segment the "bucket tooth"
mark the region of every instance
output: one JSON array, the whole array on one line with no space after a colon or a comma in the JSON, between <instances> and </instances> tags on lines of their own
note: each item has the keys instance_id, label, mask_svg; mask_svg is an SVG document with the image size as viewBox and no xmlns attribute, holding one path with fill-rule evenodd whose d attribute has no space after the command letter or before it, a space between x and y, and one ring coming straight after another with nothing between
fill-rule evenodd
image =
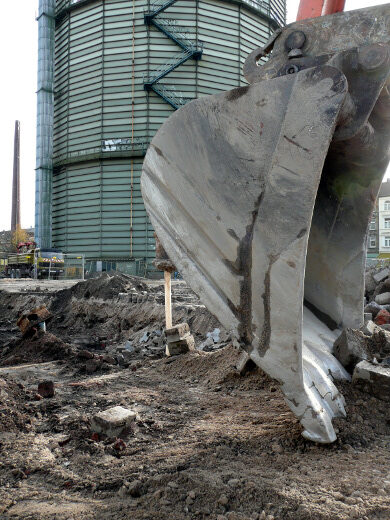
<instances>
[{"instance_id":1,"label":"bucket tooth","mask_svg":"<svg viewBox=\"0 0 390 520\"><path fill-rule=\"evenodd\" d=\"M252 84L224 93L195 100L174 113L162 126L152 141L145 158L141 183L145 205L157 234L170 259L203 302L242 347L250 359L281 384L287 403L302 423L304 437L316 442L329 443L336 439L331 419L345 415L344 399L334 384L334 379L350 379L349 375L332 354L333 343L343 327L360 326L363 320L364 260L366 231L378 189L389 159L390 124L388 83L390 64L388 27L377 23L376 15L385 13L390 22L389 5L360 11L360 15L342 13L317 21L296 22L278 33L272 41L274 52L264 67L253 68L262 50L250 54L244 69ZM366 31L366 41L356 46L354 31L362 21L383 32L383 41ZM315 33L319 42L292 54L300 57L290 61L288 42L308 42ZM340 48L321 52L321 46L328 46L332 31L341 31ZM296 28L307 31L306 38L290 38Z\"/></svg>"}]
</instances>

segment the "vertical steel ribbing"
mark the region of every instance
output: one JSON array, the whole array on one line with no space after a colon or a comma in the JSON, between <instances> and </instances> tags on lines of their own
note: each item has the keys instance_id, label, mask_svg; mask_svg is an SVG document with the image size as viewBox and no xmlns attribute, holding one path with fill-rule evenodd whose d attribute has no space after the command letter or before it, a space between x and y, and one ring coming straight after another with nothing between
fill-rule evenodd
<instances>
[{"instance_id":1,"label":"vertical steel ribbing","mask_svg":"<svg viewBox=\"0 0 390 520\"><path fill-rule=\"evenodd\" d=\"M142 147L154 134L158 127L171 113L171 109L153 93L149 95L143 88L143 72L149 76L152 70L166 62L175 48L154 28L144 25L144 8L148 7L147 14L158 7L154 0L57 0L56 4L55 101L53 200L53 246L60 247L69 252L84 252L91 258L134 258L140 266L146 257L149 266L153 255L152 228L143 206L139 187ZM232 13L237 21L236 9L241 8L240 27L234 27L232 37L239 40L242 58L248 48L267 39L268 23L264 9L249 9L261 5L257 2L225 2L221 0L193 0L172 5L166 15L182 21L192 38L205 39L208 59L177 69L174 75L177 88L185 88L184 98L211 94L238 86L242 65L234 52L228 60L231 41L224 31L231 27L231 20L225 13ZM277 8L285 0L263 0ZM213 30L216 23L222 32ZM159 5L165 5L169 0L162 0ZM209 15L211 22L204 22ZM197 20L192 23L196 12Z\"/></svg>"},{"instance_id":2,"label":"vertical steel ribbing","mask_svg":"<svg viewBox=\"0 0 390 520\"><path fill-rule=\"evenodd\" d=\"M55 0L39 0L38 28L38 76L37 99L37 129L36 152L36 188L35 211L35 238L39 248L51 248L51 202L53 135L53 111L54 103L53 82L54 60L55 12Z\"/></svg>"},{"instance_id":3,"label":"vertical steel ribbing","mask_svg":"<svg viewBox=\"0 0 390 520\"><path fill-rule=\"evenodd\" d=\"M101 107L100 142L103 143L104 137L105 113L104 93L105 91L105 46L106 12L105 10L106 6L104 1L101 6L101 14L102 20L101 24L102 32L101 55L101 87L100 91L101 99ZM99 252L101 258L103 255L103 237L104 221L103 217L104 209L104 162L101 157L99 160L99 173L100 177L99 186L99 220L100 224L99 243Z\"/></svg>"},{"instance_id":4,"label":"vertical steel ribbing","mask_svg":"<svg viewBox=\"0 0 390 520\"><path fill-rule=\"evenodd\" d=\"M132 98L131 103L131 148L134 149L134 124L135 112L134 113L135 106L135 0L133 0L132 3L132 65L131 94ZM131 163L130 196L130 257L133 258L133 209L134 187L134 160L131 156Z\"/></svg>"}]
</instances>

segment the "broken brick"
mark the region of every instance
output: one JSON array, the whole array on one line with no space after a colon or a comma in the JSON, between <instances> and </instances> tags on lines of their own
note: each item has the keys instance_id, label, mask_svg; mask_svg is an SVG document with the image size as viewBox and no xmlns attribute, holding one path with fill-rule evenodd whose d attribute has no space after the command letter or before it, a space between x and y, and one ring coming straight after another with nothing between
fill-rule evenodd
<instances>
[{"instance_id":1,"label":"broken brick","mask_svg":"<svg viewBox=\"0 0 390 520\"><path fill-rule=\"evenodd\" d=\"M53 397L55 393L53 381L43 381L38 384L38 394L43 397L45 398L49 398Z\"/></svg>"},{"instance_id":2,"label":"broken brick","mask_svg":"<svg viewBox=\"0 0 390 520\"><path fill-rule=\"evenodd\" d=\"M383 309L379 311L375 318L374 322L378 325L389 324L390 322L390 314L387 310Z\"/></svg>"},{"instance_id":3,"label":"broken brick","mask_svg":"<svg viewBox=\"0 0 390 520\"><path fill-rule=\"evenodd\" d=\"M113 447L115 450L120 452L126 450L126 443L120 438L116 440L113 446Z\"/></svg>"}]
</instances>

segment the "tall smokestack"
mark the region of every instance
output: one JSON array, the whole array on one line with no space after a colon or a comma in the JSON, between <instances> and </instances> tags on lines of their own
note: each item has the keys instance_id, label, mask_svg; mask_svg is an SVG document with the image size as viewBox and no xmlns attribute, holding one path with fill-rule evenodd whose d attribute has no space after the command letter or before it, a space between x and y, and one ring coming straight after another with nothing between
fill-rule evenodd
<instances>
[{"instance_id":1,"label":"tall smokestack","mask_svg":"<svg viewBox=\"0 0 390 520\"><path fill-rule=\"evenodd\" d=\"M20 122L15 120L14 152L13 178L12 199L12 207L11 226L11 230L13 234L20 227Z\"/></svg>"},{"instance_id":2,"label":"tall smokestack","mask_svg":"<svg viewBox=\"0 0 390 520\"><path fill-rule=\"evenodd\" d=\"M55 28L56 0L39 0L38 31L38 77L37 100L37 131L36 154L36 187L35 210L35 241L40 248L51 248L52 232L51 228L52 220L51 211L53 162L52 158L53 152L54 89L53 85L54 73L54 50ZM68 2L57 2L58 5L75 3L67 1Z\"/></svg>"}]
</instances>

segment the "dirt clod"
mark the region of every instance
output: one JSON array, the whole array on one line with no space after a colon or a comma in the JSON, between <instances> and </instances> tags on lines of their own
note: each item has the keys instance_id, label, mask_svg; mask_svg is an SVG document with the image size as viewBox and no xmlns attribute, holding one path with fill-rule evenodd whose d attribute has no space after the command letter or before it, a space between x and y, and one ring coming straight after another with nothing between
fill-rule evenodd
<instances>
[{"instance_id":1,"label":"dirt clod","mask_svg":"<svg viewBox=\"0 0 390 520\"><path fill-rule=\"evenodd\" d=\"M55 392L54 384L53 381L43 381L38 384L38 394L43 397L46 398L50 398L54 396Z\"/></svg>"}]
</instances>

